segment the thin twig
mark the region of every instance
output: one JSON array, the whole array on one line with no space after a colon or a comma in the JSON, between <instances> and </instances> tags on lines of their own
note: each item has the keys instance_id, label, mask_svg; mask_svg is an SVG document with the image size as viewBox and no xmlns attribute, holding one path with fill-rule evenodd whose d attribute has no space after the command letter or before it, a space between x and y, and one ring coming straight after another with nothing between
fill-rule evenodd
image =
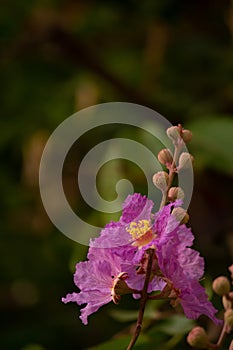
<instances>
[{"instance_id":1,"label":"thin twig","mask_svg":"<svg viewBox=\"0 0 233 350\"><path fill-rule=\"evenodd\" d=\"M223 327L220 334L217 344L216 344L218 349L220 349L221 345L222 345L227 334L226 331L226 324L224 323Z\"/></svg>"},{"instance_id":2,"label":"thin twig","mask_svg":"<svg viewBox=\"0 0 233 350\"><path fill-rule=\"evenodd\" d=\"M148 295L147 292L150 279L151 272L153 259L154 253L154 249L148 249L148 262L147 267L145 280L142 292L141 294L142 294L140 302L140 306L138 316L137 322L134 333L130 342L127 348L127 350L131 350L136 342L140 334L142 326L143 319L146 303L148 299Z\"/></svg>"}]
</instances>

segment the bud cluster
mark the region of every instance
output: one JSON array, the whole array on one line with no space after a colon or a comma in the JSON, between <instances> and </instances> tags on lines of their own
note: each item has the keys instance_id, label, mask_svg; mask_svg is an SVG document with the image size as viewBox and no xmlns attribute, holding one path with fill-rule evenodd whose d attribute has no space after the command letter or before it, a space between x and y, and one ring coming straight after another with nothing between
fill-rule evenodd
<instances>
[{"instance_id":1,"label":"bud cluster","mask_svg":"<svg viewBox=\"0 0 233 350\"><path fill-rule=\"evenodd\" d=\"M204 262L199 253L191 248L194 237L190 228L186 227L189 217L185 209L181 207L185 195L183 189L179 187L172 187L175 174L190 167L194 159L184 148L185 144L191 141L192 137L191 131L184 129L180 125L167 128L167 135L172 141L175 149L163 148L158 154L158 160L167 169L153 174L153 183L162 193L162 199L159 212L154 213L152 210L154 202L137 192L128 196L122 206L123 210L119 221L107 224L98 237L91 239L86 262L82 261L77 264L74 281L80 292L69 293L61 300L65 303L75 302L79 305L87 304L81 311L80 318L85 326L88 322L88 317L95 312L102 306L112 301L118 305L123 294L132 294L135 299L140 298L140 308L136 327L127 350L132 349L140 333L145 308L147 300L158 300L169 299L172 306L181 305L186 316L191 319L195 319L204 314L217 324L223 323L215 315L217 311L208 299L205 289L200 283L204 269ZM224 276L220 276L213 281L212 288L217 295L221 296L224 309L224 327L216 345L211 342L204 328L198 326L193 328L188 335L187 341L193 348L219 350L225 334L229 334L233 329L233 292L231 292L231 284L228 278ZM233 280L233 264L229 269ZM231 343L229 350L233 350L233 343Z\"/></svg>"},{"instance_id":2,"label":"bud cluster","mask_svg":"<svg viewBox=\"0 0 233 350\"><path fill-rule=\"evenodd\" d=\"M233 291L231 291L231 283L233 283L233 264L229 268L231 275L232 282L225 276L220 276L215 279L212 284L212 288L214 292L218 295L222 297L222 302L224 309L224 324L220 338L221 340L224 338L223 335L224 333L228 334L233 331ZM216 344L211 343L205 330L201 327L194 327L190 332L187 337L187 341L190 345L199 349L220 349L220 341ZM230 345L229 350L233 350L233 340Z\"/></svg>"},{"instance_id":3,"label":"bud cluster","mask_svg":"<svg viewBox=\"0 0 233 350\"><path fill-rule=\"evenodd\" d=\"M182 188L178 187L171 187L175 174L184 169L190 167L194 159L192 155L187 152L182 152L182 149L186 143L190 142L192 138L192 134L190 130L183 129L180 124L177 126L173 126L167 129L166 133L168 137L172 140L174 147L174 152L167 148L162 149L158 154L158 159L161 164L165 166L168 171L160 171L153 175L153 182L156 187L161 191L163 196L161 206L162 207L170 202L174 202L178 199L184 200L184 192ZM185 210L181 208L174 208L172 215L174 215L181 224L185 224L189 221L189 217Z\"/></svg>"},{"instance_id":4,"label":"bud cluster","mask_svg":"<svg viewBox=\"0 0 233 350\"><path fill-rule=\"evenodd\" d=\"M224 312L224 320L226 331L226 333L229 333L233 331L233 291L231 291L231 284L229 279L225 276L218 276L213 282L212 287L215 293L222 297L222 303L225 311ZM232 283L233 285L233 265L229 266L229 270L231 274Z\"/></svg>"}]
</instances>

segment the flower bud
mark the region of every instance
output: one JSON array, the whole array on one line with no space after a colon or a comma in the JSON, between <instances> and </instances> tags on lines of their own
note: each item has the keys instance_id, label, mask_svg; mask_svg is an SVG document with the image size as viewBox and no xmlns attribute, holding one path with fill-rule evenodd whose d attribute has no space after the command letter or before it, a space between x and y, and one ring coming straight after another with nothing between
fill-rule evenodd
<instances>
[{"instance_id":1,"label":"flower bud","mask_svg":"<svg viewBox=\"0 0 233 350\"><path fill-rule=\"evenodd\" d=\"M166 165L167 167L172 164L173 160L172 154L170 150L171 149L165 148L161 150L158 154L158 159L160 163Z\"/></svg>"},{"instance_id":2,"label":"flower bud","mask_svg":"<svg viewBox=\"0 0 233 350\"><path fill-rule=\"evenodd\" d=\"M174 216L175 216L176 220L182 224L186 224L189 220L189 216L186 211L186 210L180 207L175 207L177 208L174 208L171 214Z\"/></svg>"},{"instance_id":3,"label":"flower bud","mask_svg":"<svg viewBox=\"0 0 233 350\"><path fill-rule=\"evenodd\" d=\"M217 294L221 296L230 292L230 283L227 277L223 276L219 276L213 281L212 285L213 291Z\"/></svg>"},{"instance_id":4,"label":"flower bud","mask_svg":"<svg viewBox=\"0 0 233 350\"><path fill-rule=\"evenodd\" d=\"M171 126L173 127L169 127L166 131L167 135L172 141L176 143L181 140L180 132L180 128L177 126Z\"/></svg>"},{"instance_id":5,"label":"flower bud","mask_svg":"<svg viewBox=\"0 0 233 350\"><path fill-rule=\"evenodd\" d=\"M190 154L188 152L185 152L181 153L181 154L179 158L179 163L178 170L184 169L190 167L194 160L194 157Z\"/></svg>"},{"instance_id":6,"label":"flower bud","mask_svg":"<svg viewBox=\"0 0 233 350\"><path fill-rule=\"evenodd\" d=\"M168 189L167 188L169 177L168 173L164 172L165 171L161 171L157 173L153 176L153 182L155 186L163 192L164 192Z\"/></svg>"},{"instance_id":7,"label":"flower bud","mask_svg":"<svg viewBox=\"0 0 233 350\"><path fill-rule=\"evenodd\" d=\"M188 344L193 347L195 347L199 349L204 349L208 348L209 344L209 340L204 328L198 326L194 328L193 328L188 335L187 340Z\"/></svg>"},{"instance_id":8,"label":"flower bud","mask_svg":"<svg viewBox=\"0 0 233 350\"><path fill-rule=\"evenodd\" d=\"M168 197L170 201L174 202L177 199L182 199L183 201L184 197L184 191L179 187L171 187L168 193Z\"/></svg>"},{"instance_id":9,"label":"flower bud","mask_svg":"<svg viewBox=\"0 0 233 350\"><path fill-rule=\"evenodd\" d=\"M227 328L227 332L231 332L233 329L233 309L227 309L224 314L224 320Z\"/></svg>"},{"instance_id":10,"label":"flower bud","mask_svg":"<svg viewBox=\"0 0 233 350\"><path fill-rule=\"evenodd\" d=\"M222 303L224 307L225 310L232 308L233 305L231 300L230 299L227 295L223 295L222 299Z\"/></svg>"},{"instance_id":11,"label":"flower bud","mask_svg":"<svg viewBox=\"0 0 233 350\"><path fill-rule=\"evenodd\" d=\"M189 143L192 139L192 132L189 130L183 129L182 132L182 138L185 143Z\"/></svg>"},{"instance_id":12,"label":"flower bud","mask_svg":"<svg viewBox=\"0 0 233 350\"><path fill-rule=\"evenodd\" d=\"M229 347L229 350L233 350L233 340L232 340Z\"/></svg>"},{"instance_id":13,"label":"flower bud","mask_svg":"<svg viewBox=\"0 0 233 350\"><path fill-rule=\"evenodd\" d=\"M160 163L166 166L168 166L172 164L173 160L172 154L170 150L168 149L162 149L158 154L158 159Z\"/></svg>"}]
</instances>

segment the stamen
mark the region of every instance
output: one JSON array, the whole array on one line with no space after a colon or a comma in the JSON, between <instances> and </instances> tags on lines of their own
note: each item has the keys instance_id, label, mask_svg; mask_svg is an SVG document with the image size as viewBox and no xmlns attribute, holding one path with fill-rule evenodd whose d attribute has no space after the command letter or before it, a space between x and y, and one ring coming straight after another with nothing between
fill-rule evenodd
<instances>
[{"instance_id":1,"label":"stamen","mask_svg":"<svg viewBox=\"0 0 233 350\"><path fill-rule=\"evenodd\" d=\"M132 245L140 247L144 246L149 243L150 243L153 238L155 237L155 233L152 231L150 221L148 220L140 220L137 222L131 222L128 228L126 228L127 232L132 236L133 241Z\"/></svg>"}]
</instances>

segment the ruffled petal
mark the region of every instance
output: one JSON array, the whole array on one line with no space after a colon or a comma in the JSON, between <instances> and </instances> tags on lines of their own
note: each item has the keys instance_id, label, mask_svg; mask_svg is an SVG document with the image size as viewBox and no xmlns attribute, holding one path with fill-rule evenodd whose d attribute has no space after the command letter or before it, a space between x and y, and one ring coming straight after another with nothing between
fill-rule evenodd
<instances>
[{"instance_id":1,"label":"ruffled petal","mask_svg":"<svg viewBox=\"0 0 233 350\"><path fill-rule=\"evenodd\" d=\"M122 215L120 219L120 222L127 224L133 221L137 221L142 219L146 220L150 220L151 216L151 212L154 205L153 201L150 200L145 196L140 195L142 194L136 193L128 196L123 204L123 210Z\"/></svg>"},{"instance_id":2,"label":"ruffled petal","mask_svg":"<svg viewBox=\"0 0 233 350\"><path fill-rule=\"evenodd\" d=\"M209 300L205 290L198 282L193 280L188 287L183 289L181 294L180 297L180 302L187 317L192 319L196 319L201 315L205 315L209 317L213 322L217 324L221 324L222 322L221 320L217 319L215 315L217 311Z\"/></svg>"}]
</instances>

